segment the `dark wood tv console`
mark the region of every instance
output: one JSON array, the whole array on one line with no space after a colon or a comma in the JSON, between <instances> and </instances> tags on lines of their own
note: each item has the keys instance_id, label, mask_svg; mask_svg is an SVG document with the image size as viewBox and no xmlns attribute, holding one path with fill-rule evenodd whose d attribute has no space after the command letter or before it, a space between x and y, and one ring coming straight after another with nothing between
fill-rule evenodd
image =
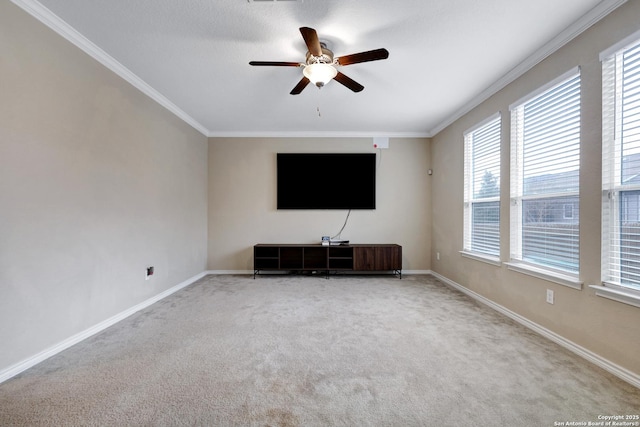
<instances>
[{"instance_id":1,"label":"dark wood tv console","mask_svg":"<svg viewBox=\"0 0 640 427\"><path fill-rule=\"evenodd\" d=\"M321 244L256 244L254 248L254 277L262 271L305 272L324 272L328 277L331 272L363 272L390 271L402 278L402 246L395 244L358 244L325 246Z\"/></svg>"}]
</instances>

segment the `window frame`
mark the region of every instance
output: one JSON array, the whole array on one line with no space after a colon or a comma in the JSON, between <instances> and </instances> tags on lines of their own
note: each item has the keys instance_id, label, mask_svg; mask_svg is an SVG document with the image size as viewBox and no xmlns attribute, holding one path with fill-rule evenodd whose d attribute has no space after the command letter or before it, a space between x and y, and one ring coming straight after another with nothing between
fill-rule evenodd
<instances>
[{"instance_id":1,"label":"window frame","mask_svg":"<svg viewBox=\"0 0 640 427\"><path fill-rule=\"evenodd\" d=\"M464 139L464 202L463 248L460 252L463 256L496 265L501 265L501 234L500 230L501 204L501 193L500 189L502 140L502 116L500 112L496 112L467 130L463 133ZM497 144L496 148L492 146L491 156L497 156L497 166L494 158L490 164L498 169L497 184L498 196L486 197L476 197L474 190L475 170L476 159L474 155L474 134L488 130L497 125L497 141L490 141L491 144ZM498 203L498 211L497 250L493 252L478 250L478 245L474 244L474 206L485 203ZM493 152L497 148L497 154Z\"/></svg>"},{"instance_id":2,"label":"window frame","mask_svg":"<svg viewBox=\"0 0 640 427\"><path fill-rule=\"evenodd\" d=\"M581 97L582 80L580 67L575 67L510 105L511 119L510 206L510 251L507 265L509 269L557 283L577 289L581 289L583 284L579 279L580 263L579 264L580 248L579 213L574 211L572 220L576 220L577 234L578 241L575 245L576 250L577 266L574 270L565 269L540 262L525 260L523 254L523 205L533 200L541 200L559 197L576 197L579 205L580 198L579 179L579 146L578 150L578 183L575 191L546 192L538 195L525 194L524 171L524 148L526 143L523 123L518 120L524 120L524 109L527 104L543 97L562 85L574 79L579 78L579 96ZM578 128L579 133L582 112L580 110ZM578 139L578 144L582 143Z\"/></svg>"},{"instance_id":3,"label":"window frame","mask_svg":"<svg viewBox=\"0 0 640 427\"><path fill-rule=\"evenodd\" d=\"M623 180L624 147L623 120L624 113L622 99L631 95L623 92L623 54L627 51L640 49L640 30L615 44L600 54L600 60L602 65L602 212L601 285L593 285L597 295L638 307L640 307L640 280L636 280L631 283L623 283L622 277L624 273L622 265L628 258L621 254L620 229L623 225L624 203L624 194L639 193L640 183L630 183ZM640 88L631 92L635 96L640 96Z\"/></svg>"}]
</instances>

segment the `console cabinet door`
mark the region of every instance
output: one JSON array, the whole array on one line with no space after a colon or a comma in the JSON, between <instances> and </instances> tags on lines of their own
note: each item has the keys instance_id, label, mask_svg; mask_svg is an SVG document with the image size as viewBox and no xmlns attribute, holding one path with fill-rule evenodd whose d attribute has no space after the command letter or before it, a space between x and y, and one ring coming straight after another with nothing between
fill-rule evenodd
<instances>
[{"instance_id":1,"label":"console cabinet door","mask_svg":"<svg viewBox=\"0 0 640 427\"><path fill-rule=\"evenodd\" d=\"M354 271L375 271L375 247L354 247Z\"/></svg>"},{"instance_id":2,"label":"console cabinet door","mask_svg":"<svg viewBox=\"0 0 640 427\"><path fill-rule=\"evenodd\" d=\"M375 248L375 253L376 263L375 261L376 270L402 270L401 255L401 246L382 246Z\"/></svg>"},{"instance_id":3,"label":"console cabinet door","mask_svg":"<svg viewBox=\"0 0 640 427\"><path fill-rule=\"evenodd\" d=\"M402 261L401 246L394 245L388 246L376 246L354 247L354 270L359 271L373 271L402 270Z\"/></svg>"}]
</instances>

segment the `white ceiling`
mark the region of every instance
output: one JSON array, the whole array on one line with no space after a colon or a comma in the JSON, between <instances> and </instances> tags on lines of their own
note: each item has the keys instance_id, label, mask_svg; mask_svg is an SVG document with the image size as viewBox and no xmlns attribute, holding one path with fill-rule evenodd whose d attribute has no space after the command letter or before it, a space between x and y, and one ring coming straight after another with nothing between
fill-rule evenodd
<instances>
[{"instance_id":1,"label":"white ceiling","mask_svg":"<svg viewBox=\"0 0 640 427\"><path fill-rule=\"evenodd\" d=\"M166 106L208 136L430 136L540 60L625 0L314 0L280 1L212 0L12 0ZM298 96L288 94L302 77L301 67L251 67L250 60L304 62L306 49L298 28L302 26L312 26L338 56L380 48L390 51L389 59L340 67L340 71L366 87L358 94L333 81L320 90L310 85Z\"/></svg>"}]
</instances>

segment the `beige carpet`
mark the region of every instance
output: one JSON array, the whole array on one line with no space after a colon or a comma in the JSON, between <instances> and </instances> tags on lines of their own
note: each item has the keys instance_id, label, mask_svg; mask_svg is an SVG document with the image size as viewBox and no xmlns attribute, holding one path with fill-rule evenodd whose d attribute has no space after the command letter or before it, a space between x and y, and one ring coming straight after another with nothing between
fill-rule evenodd
<instances>
[{"instance_id":1,"label":"beige carpet","mask_svg":"<svg viewBox=\"0 0 640 427\"><path fill-rule=\"evenodd\" d=\"M322 277L268 276L209 276L6 382L0 385L0 426L74 425L227 426L554 426L569 422L597 422L600 416L640 414L640 391L429 276L381 277Z\"/></svg>"}]
</instances>

